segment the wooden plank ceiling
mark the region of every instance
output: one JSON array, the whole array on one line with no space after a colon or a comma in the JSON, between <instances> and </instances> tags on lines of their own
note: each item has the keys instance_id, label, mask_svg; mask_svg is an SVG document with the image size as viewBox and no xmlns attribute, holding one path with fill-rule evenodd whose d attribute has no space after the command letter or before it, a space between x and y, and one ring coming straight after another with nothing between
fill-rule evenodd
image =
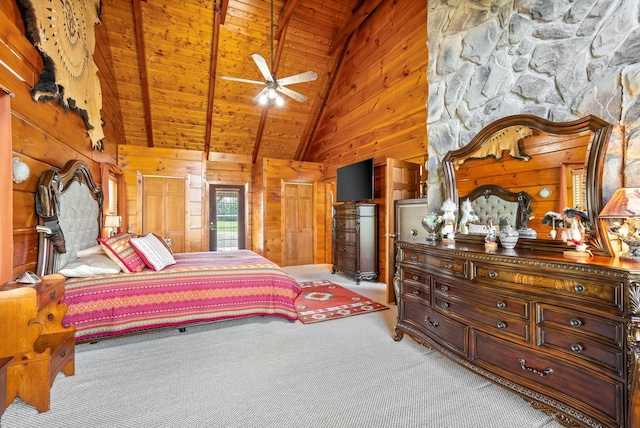
<instances>
[{"instance_id":1,"label":"wooden plank ceiling","mask_svg":"<svg viewBox=\"0 0 640 428\"><path fill-rule=\"evenodd\" d=\"M108 31L123 118L126 144L153 147L186 149L204 152L210 160L225 154L249 156L254 161L259 157L300 160L312 138L317 119L322 112L327 92L351 34L378 5L381 0L273 0L274 27L273 60L271 65L271 0L102 0L102 18ZM302 104L284 95L285 106L264 106L252 100L264 86L220 79L225 76L264 81L252 57L253 52L263 56L278 79L310 70L318 74L318 80L292 85L288 87L309 97Z\"/></svg>"}]
</instances>

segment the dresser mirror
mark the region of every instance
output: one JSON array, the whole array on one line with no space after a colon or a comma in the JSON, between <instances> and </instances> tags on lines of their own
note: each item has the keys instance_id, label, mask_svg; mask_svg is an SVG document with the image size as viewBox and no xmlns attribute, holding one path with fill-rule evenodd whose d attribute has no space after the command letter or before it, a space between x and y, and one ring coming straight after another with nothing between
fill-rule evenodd
<instances>
[{"instance_id":1,"label":"dresser mirror","mask_svg":"<svg viewBox=\"0 0 640 428\"><path fill-rule=\"evenodd\" d=\"M550 212L563 213L565 208L576 208L587 214L586 240L589 250L595 253L608 256L613 254L607 235L606 224L597 217L602 207L602 184L605 153L613 125L593 116L589 116L570 122L553 122L531 115L513 115L498 120L483 128L465 147L448 152L442 160L445 180L445 195L460 207L462 197L469 195L482 186L494 185L513 193L525 192L531 196L530 212L527 226L536 232L536 238L519 239L517 248L523 248L552 251L562 251L567 249L567 244L563 242L559 232L551 233L556 227L543 223L544 216ZM485 238L482 234L456 234L456 240L480 242Z\"/></svg>"}]
</instances>

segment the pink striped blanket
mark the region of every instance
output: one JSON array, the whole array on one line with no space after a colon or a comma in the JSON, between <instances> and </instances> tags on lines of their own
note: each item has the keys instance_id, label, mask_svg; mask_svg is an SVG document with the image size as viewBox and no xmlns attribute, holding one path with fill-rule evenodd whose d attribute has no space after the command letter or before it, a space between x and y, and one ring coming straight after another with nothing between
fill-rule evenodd
<instances>
[{"instance_id":1,"label":"pink striped blanket","mask_svg":"<svg viewBox=\"0 0 640 428\"><path fill-rule=\"evenodd\" d=\"M146 268L142 272L68 279L65 284L65 297L62 303L68 304L68 311L62 323L66 326L75 324L77 342L154 328L253 316L279 316L296 321L295 299L301 291L296 281L274 263L251 251L241 250L233 252L207 252L174 254L176 264L157 271Z\"/></svg>"}]
</instances>

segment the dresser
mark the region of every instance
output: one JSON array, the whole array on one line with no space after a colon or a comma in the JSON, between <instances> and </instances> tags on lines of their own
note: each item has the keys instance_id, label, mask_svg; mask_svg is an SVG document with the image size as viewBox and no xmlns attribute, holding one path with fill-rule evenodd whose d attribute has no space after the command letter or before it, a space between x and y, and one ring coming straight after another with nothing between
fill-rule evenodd
<instances>
[{"instance_id":1,"label":"dresser","mask_svg":"<svg viewBox=\"0 0 640 428\"><path fill-rule=\"evenodd\" d=\"M483 245L431 243L416 239L397 242L396 288L398 295L398 317L394 339L400 341L405 333L476 373L520 395L538 409L552 416L563 425L590 427L640 427L640 393L638 361L640 353L640 263L622 262L614 258L602 257L580 260L565 259L561 253L549 253L526 250L504 250L486 251Z\"/></svg>"},{"instance_id":2,"label":"dresser","mask_svg":"<svg viewBox=\"0 0 640 428\"><path fill-rule=\"evenodd\" d=\"M33 406L40 412L48 411L50 406L50 388L57 374L62 371L67 376L73 375L75 370L74 359L75 352L74 327L62 327L62 320L67 310L66 305L59 302L64 296L64 279L62 275L55 274L42 277L42 281L37 284L29 285L12 282L0 286L0 357L14 358L6 367L6 390L5 405L10 405L16 397Z\"/></svg>"},{"instance_id":3,"label":"dresser","mask_svg":"<svg viewBox=\"0 0 640 428\"><path fill-rule=\"evenodd\" d=\"M353 203L333 205L332 237L333 257L332 273L340 271L355 279L358 284L362 279L369 280L377 280L378 271L377 204Z\"/></svg>"}]
</instances>

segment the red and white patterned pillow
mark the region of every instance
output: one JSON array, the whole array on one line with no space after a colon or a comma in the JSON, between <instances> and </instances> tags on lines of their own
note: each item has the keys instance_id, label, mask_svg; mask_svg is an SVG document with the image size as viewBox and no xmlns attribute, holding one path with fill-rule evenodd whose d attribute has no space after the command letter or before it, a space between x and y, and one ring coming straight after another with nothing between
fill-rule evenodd
<instances>
[{"instance_id":1,"label":"red and white patterned pillow","mask_svg":"<svg viewBox=\"0 0 640 428\"><path fill-rule=\"evenodd\" d=\"M145 264L150 268L157 271L164 269L165 267L176 263L176 262L171 253L160 239L152 233L150 233L142 237L135 237L130 239L130 244L144 261Z\"/></svg>"},{"instance_id":2,"label":"red and white patterned pillow","mask_svg":"<svg viewBox=\"0 0 640 428\"><path fill-rule=\"evenodd\" d=\"M120 267L123 272L139 272L145 267L145 263L142 259L130 244L130 239L138 235L128 233L121 233L109 238L99 238L97 239L106 254Z\"/></svg>"}]
</instances>

